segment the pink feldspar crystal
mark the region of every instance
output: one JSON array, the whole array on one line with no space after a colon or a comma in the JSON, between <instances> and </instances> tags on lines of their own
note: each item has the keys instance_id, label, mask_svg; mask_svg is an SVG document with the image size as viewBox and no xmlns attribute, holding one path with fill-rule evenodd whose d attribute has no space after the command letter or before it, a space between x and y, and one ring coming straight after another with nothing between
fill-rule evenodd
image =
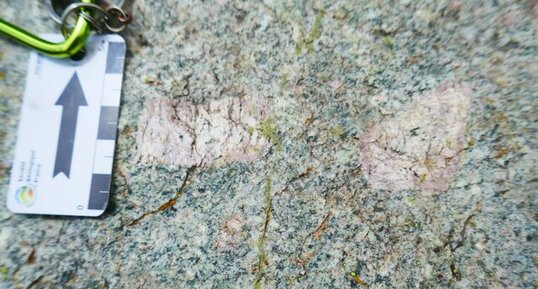
<instances>
[{"instance_id":1,"label":"pink feldspar crystal","mask_svg":"<svg viewBox=\"0 0 538 289\"><path fill-rule=\"evenodd\" d=\"M433 91L419 97L407 110L374 125L363 135L358 139L361 151L361 164L370 185L375 188L398 191L408 189L419 189L428 194L438 193L447 190L456 173L461 153L465 145L465 128L470 105L470 89L466 86L453 81L446 81Z\"/></svg>"},{"instance_id":2,"label":"pink feldspar crystal","mask_svg":"<svg viewBox=\"0 0 538 289\"><path fill-rule=\"evenodd\" d=\"M151 99L146 101L138 122L137 147L137 158L141 163L156 164L168 164L188 167L196 165L211 166L236 161L251 161L263 154L271 144L266 138L262 137L256 128L263 119L268 117L270 110L270 103L264 98L243 97L245 98L226 98L203 104L194 104L188 101L167 99Z\"/></svg>"}]
</instances>

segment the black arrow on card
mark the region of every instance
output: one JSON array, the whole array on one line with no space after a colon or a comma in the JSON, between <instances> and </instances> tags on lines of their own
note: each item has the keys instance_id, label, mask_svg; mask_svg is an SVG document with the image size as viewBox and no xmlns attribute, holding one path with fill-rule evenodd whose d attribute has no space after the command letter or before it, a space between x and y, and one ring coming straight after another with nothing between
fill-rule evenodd
<instances>
[{"instance_id":1,"label":"black arrow on card","mask_svg":"<svg viewBox=\"0 0 538 289\"><path fill-rule=\"evenodd\" d=\"M77 123L79 107L82 106L88 106L78 77L76 71L55 104L63 107L61 122L56 155L53 177L63 172L68 179L70 175L70 173Z\"/></svg>"}]
</instances>

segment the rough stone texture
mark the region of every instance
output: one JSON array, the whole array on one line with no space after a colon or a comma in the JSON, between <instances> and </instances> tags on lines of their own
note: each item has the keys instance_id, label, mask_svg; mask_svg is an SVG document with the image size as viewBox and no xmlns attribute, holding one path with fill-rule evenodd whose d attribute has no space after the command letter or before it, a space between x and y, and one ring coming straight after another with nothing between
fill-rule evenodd
<instances>
[{"instance_id":1,"label":"rough stone texture","mask_svg":"<svg viewBox=\"0 0 538 289\"><path fill-rule=\"evenodd\" d=\"M0 82L0 288L482 288L534 288L538 286L538 165L538 4L534 1L284 1L138 1L131 4L135 20L124 34L129 46L124 85L112 195L107 213L96 219L13 215L5 208L8 175L13 153L29 50L1 38ZM1 1L0 15L35 32L56 31L41 1ZM241 102L251 109L241 111ZM183 141L171 138L185 136Z\"/></svg>"}]
</instances>

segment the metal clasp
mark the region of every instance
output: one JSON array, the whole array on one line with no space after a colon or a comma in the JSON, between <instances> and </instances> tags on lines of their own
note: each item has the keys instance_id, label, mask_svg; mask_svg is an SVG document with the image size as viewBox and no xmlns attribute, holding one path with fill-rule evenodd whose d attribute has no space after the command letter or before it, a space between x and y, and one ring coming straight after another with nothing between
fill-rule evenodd
<instances>
[{"instance_id":1,"label":"metal clasp","mask_svg":"<svg viewBox=\"0 0 538 289\"><path fill-rule=\"evenodd\" d=\"M21 28L2 19L0 19L0 32L18 42L38 51L39 52L46 55L57 58L64 58L71 57L78 53L83 48L85 43L91 32L91 27L85 18L80 14L77 19L74 27L63 42L57 43L47 41ZM91 4L93 0L81 0L81 2Z\"/></svg>"}]
</instances>

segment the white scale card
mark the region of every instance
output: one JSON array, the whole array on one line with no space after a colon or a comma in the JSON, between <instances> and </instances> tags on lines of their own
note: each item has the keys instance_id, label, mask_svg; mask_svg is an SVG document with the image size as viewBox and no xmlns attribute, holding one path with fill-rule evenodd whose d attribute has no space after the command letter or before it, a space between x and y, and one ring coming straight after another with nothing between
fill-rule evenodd
<instances>
[{"instance_id":1,"label":"white scale card","mask_svg":"<svg viewBox=\"0 0 538 289\"><path fill-rule=\"evenodd\" d=\"M82 60L77 62L69 59L53 59L33 52L30 58L14 160L12 166L7 202L9 210L16 213L60 215L97 216L103 213L108 203L119 109L125 52L125 41L117 35L90 36L85 46L86 54ZM59 41L63 39L61 35L44 35L46 39Z\"/></svg>"}]
</instances>

